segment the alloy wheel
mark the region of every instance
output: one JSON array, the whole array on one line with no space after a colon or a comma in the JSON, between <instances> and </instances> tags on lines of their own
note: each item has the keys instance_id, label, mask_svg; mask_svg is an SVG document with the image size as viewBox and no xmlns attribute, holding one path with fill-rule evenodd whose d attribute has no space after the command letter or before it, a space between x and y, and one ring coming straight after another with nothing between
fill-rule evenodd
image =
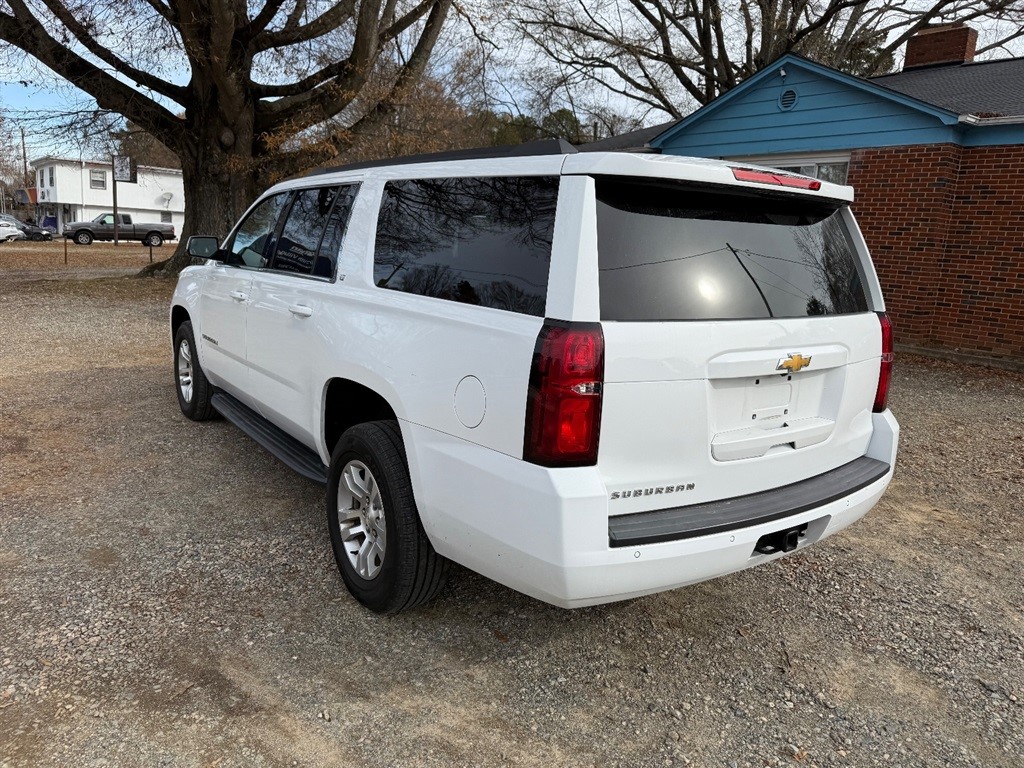
<instances>
[{"instance_id":1,"label":"alloy wheel","mask_svg":"<svg viewBox=\"0 0 1024 768\"><path fill-rule=\"evenodd\" d=\"M190 346L187 339L183 339L179 346L177 364L178 383L182 398L187 403L191 403L194 388L192 356Z\"/></svg>"},{"instance_id":2,"label":"alloy wheel","mask_svg":"<svg viewBox=\"0 0 1024 768\"><path fill-rule=\"evenodd\" d=\"M383 565L386 549L386 519L379 487L369 468L357 459L347 463L342 472L338 490L337 509L338 520L342 543L351 566L362 579L369 581L378 575Z\"/></svg>"}]
</instances>

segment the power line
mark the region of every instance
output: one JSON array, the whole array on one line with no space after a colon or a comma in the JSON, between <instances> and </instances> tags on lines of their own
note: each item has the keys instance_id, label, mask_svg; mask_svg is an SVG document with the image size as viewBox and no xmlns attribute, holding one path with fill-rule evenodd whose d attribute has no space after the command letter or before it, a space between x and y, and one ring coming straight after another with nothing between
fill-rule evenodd
<instances>
[{"instance_id":1,"label":"power line","mask_svg":"<svg viewBox=\"0 0 1024 768\"><path fill-rule=\"evenodd\" d=\"M621 270L653 265L668 263L690 259L713 254L722 251L728 250L728 247L721 247L713 250L695 254L656 261L644 262L616 267L600 268L601 272Z\"/></svg>"}]
</instances>

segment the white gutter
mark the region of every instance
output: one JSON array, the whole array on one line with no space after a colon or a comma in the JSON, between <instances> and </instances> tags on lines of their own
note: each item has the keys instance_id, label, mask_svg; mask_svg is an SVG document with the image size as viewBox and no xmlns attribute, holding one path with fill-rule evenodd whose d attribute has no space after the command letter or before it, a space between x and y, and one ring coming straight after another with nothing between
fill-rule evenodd
<instances>
[{"instance_id":1,"label":"white gutter","mask_svg":"<svg viewBox=\"0 0 1024 768\"><path fill-rule=\"evenodd\" d=\"M991 125L1012 125L1024 123L1024 115L991 117L984 118L973 115L961 115L958 119L959 123L970 125L988 126Z\"/></svg>"}]
</instances>

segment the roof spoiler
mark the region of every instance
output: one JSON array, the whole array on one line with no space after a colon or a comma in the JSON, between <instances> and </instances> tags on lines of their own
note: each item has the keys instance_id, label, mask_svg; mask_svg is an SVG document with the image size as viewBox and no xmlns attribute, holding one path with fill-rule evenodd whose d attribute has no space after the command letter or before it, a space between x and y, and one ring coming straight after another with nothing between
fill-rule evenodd
<instances>
[{"instance_id":1,"label":"roof spoiler","mask_svg":"<svg viewBox=\"0 0 1024 768\"><path fill-rule=\"evenodd\" d=\"M306 177L345 171L431 162L479 159L553 155L576 154L578 150L567 141L559 138L531 141L520 144L455 150L420 154L370 161L357 162L339 166L317 169L309 172Z\"/></svg>"}]
</instances>

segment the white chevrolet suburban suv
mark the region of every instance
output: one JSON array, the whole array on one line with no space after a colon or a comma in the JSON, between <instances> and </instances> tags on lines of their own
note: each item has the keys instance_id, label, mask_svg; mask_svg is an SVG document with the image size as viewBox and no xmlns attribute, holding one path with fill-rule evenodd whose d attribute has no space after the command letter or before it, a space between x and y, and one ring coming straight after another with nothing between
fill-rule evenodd
<instances>
[{"instance_id":1,"label":"white chevrolet suburban suv","mask_svg":"<svg viewBox=\"0 0 1024 768\"><path fill-rule=\"evenodd\" d=\"M852 189L808 178L732 163L647 154L579 153L560 141L499 150L424 156L322 171L277 185L256 201L223 243L208 237L191 238L189 253L209 261L182 271L169 313L180 409L194 421L222 415L302 475L326 484L327 527L339 569L352 595L375 612L392 613L421 604L438 592L451 560L540 600L564 607L592 605L674 588L764 563L811 545L857 521L877 502L893 476L899 426L885 404L892 362L892 333L873 266L850 209Z\"/></svg>"}]
</instances>

